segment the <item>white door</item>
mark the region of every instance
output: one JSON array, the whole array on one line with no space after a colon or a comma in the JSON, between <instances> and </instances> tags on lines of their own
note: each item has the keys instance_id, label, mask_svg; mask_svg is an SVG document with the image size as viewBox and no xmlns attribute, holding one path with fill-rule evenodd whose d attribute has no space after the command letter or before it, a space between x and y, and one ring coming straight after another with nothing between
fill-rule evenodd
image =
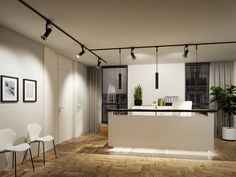
<instances>
[{"instance_id":1,"label":"white door","mask_svg":"<svg viewBox=\"0 0 236 177\"><path fill-rule=\"evenodd\" d=\"M73 76L72 65L72 61L62 57L59 57L58 60L58 125L57 129L58 139L58 143L60 143L69 139L73 137Z\"/></svg>"}]
</instances>

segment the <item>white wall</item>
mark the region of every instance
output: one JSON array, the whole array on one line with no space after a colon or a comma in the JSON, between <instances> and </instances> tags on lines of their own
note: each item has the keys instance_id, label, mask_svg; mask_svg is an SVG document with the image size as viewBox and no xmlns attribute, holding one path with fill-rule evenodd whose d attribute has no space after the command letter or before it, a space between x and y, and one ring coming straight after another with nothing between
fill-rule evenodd
<instances>
[{"instance_id":1,"label":"white wall","mask_svg":"<svg viewBox=\"0 0 236 177\"><path fill-rule=\"evenodd\" d=\"M52 50L46 47L44 49L44 96L45 100L44 109L44 135L49 135L47 134L54 136L55 138L56 144L57 142L57 108L58 110L57 101L57 81L58 75L57 71L58 67L57 60L58 57L56 53ZM51 147L50 144L49 147Z\"/></svg>"},{"instance_id":2,"label":"white wall","mask_svg":"<svg viewBox=\"0 0 236 177\"><path fill-rule=\"evenodd\" d=\"M19 78L19 102L15 103L0 103L0 129L11 128L17 133L15 144L22 143L26 140L27 134L26 126L30 123L39 123L42 127L42 135L53 135L57 141L58 128L57 130L58 121L57 123L58 115L58 59L60 56L52 50L26 38L7 29L0 26L0 75L7 75L17 77ZM74 71L75 78L79 79L74 79L76 87L73 92L74 97L76 101L74 104L77 102L81 104L81 109L74 105L73 113L75 128L73 136L78 136L88 132L87 125L87 67L81 64L76 65L79 62L73 61ZM22 92L23 78L37 80L37 92L38 96L37 102L33 103L23 103ZM5 168L8 160L8 166L11 161L11 156L2 154L0 154L0 170ZM22 157L23 153L18 153L18 162ZM37 145L33 146L33 154L35 154ZM47 150L52 146L46 146Z\"/></svg>"},{"instance_id":3,"label":"white wall","mask_svg":"<svg viewBox=\"0 0 236 177\"><path fill-rule=\"evenodd\" d=\"M88 133L89 129L88 116L87 105L88 107L88 93L87 74L87 67L79 63L78 62L77 69L77 74L76 72L77 80L77 87L76 85L77 91L77 105L76 112L77 110L76 123L76 136L79 136L83 134Z\"/></svg>"},{"instance_id":4,"label":"white wall","mask_svg":"<svg viewBox=\"0 0 236 177\"><path fill-rule=\"evenodd\" d=\"M43 78L44 73L43 64L43 55L44 51L42 46L10 31L4 28L0 27L0 75L14 76L19 78L19 102L15 103L0 103L0 129L4 129L9 128L14 130L17 134L16 139L16 143L23 143L27 134L26 125L30 123L37 123L43 126L44 108L43 85L44 87ZM33 103L23 103L23 92L22 90L23 84L22 78L37 80L38 96L37 102ZM0 161L5 160L1 155ZM22 154L19 154L19 160Z\"/></svg>"},{"instance_id":5,"label":"white wall","mask_svg":"<svg viewBox=\"0 0 236 177\"><path fill-rule=\"evenodd\" d=\"M134 87L140 84L143 90L143 105L148 105L153 103L153 101L157 101L158 98L162 98L166 96L179 96L179 98L184 100L185 98L185 64L183 63L180 63L176 64L159 64L158 66L159 78L159 90L155 89L155 64L139 65L129 65L128 68L128 104L129 108L134 104L133 95L134 91Z\"/></svg>"}]
</instances>

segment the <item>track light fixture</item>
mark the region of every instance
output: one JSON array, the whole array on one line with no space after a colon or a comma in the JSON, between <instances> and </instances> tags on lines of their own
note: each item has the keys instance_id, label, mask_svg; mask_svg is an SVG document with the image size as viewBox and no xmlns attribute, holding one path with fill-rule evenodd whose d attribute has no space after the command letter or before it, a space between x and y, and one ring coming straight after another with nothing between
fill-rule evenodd
<instances>
[{"instance_id":1,"label":"track light fixture","mask_svg":"<svg viewBox=\"0 0 236 177\"><path fill-rule=\"evenodd\" d=\"M84 49L92 54L97 57L99 57L102 62L107 63L107 61L100 57L94 52L89 48L84 45L74 37L67 32L56 24L57 23L52 22L44 15L35 9L23 0L17 0L21 3L26 7L43 19L46 20L46 29L45 33L40 37L44 40L46 40L50 33L51 33L52 29L53 26L55 28L61 32L69 38L75 42L80 45L83 45Z\"/></svg>"},{"instance_id":2,"label":"track light fixture","mask_svg":"<svg viewBox=\"0 0 236 177\"><path fill-rule=\"evenodd\" d=\"M97 69L100 69L101 67L101 58L98 58L97 65Z\"/></svg>"},{"instance_id":3,"label":"track light fixture","mask_svg":"<svg viewBox=\"0 0 236 177\"><path fill-rule=\"evenodd\" d=\"M134 60L136 60L136 57L133 51L134 51L134 48L131 48L131 58Z\"/></svg>"},{"instance_id":4,"label":"track light fixture","mask_svg":"<svg viewBox=\"0 0 236 177\"><path fill-rule=\"evenodd\" d=\"M44 34L40 36L43 40L47 40L47 38L50 34L52 30L52 26L49 20L46 21L46 26L45 33Z\"/></svg>"},{"instance_id":5,"label":"track light fixture","mask_svg":"<svg viewBox=\"0 0 236 177\"><path fill-rule=\"evenodd\" d=\"M85 46L81 45L81 52L77 54L76 55L77 58L80 58L85 52L84 47Z\"/></svg>"},{"instance_id":6,"label":"track light fixture","mask_svg":"<svg viewBox=\"0 0 236 177\"><path fill-rule=\"evenodd\" d=\"M188 49L188 45L185 45L184 50L184 52L183 57L186 58L188 57L189 50Z\"/></svg>"}]
</instances>

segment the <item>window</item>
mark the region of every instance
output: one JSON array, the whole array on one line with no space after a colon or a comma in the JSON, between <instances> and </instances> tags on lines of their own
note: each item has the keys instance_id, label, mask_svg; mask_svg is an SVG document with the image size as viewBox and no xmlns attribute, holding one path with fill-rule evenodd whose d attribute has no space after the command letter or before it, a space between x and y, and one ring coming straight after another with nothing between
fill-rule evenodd
<instances>
[{"instance_id":1,"label":"window","mask_svg":"<svg viewBox=\"0 0 236 177\"><path fill-rule=\"evenodd\" d=\"M127 109L127 79L128 74L127 70L128 70L127 66L121 66L121 68L118 66L108 66L102 68L102 122L107 124L108 120L108 113L107 115L106 109L118 109L120 108ZM122 79L121 84L122 82L122 87L123 88L119 89L118 84L118 75L121 71L122 75Z\"/></svg>"},{"instance_id":2,"label":"window","mask_svg":"<svg viewBox=\"0 0 236 177\"><path fill-rule=\"evenodd\" d=\"M192 101L193 103L193 109L208 109L209 107L209 68L210 64L208 63L186 63L185 66L185 97L186 101Z\"/></svg>"}]
</instances>

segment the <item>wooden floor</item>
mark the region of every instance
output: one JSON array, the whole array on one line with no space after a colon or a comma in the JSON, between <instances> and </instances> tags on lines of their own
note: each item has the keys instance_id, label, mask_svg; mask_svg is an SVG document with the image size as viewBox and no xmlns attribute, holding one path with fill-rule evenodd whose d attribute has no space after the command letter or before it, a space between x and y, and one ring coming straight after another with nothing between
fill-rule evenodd
<instances>
[{"instance_id":1,"label":"wooden floor","mask_svg":"<svg viewBox=\"0 0 236 177\"><path fill-rule=\"evenodd\" d=\"M49 151L46 155L47 161L44 167L42 161L42 156L35 158L34 160L36 168L35 172L32 171L31 164L28 160L25 164L17 166L18 176L26 177L30 176L39 177L43 177L47 176L54 177L119 177L236 177L236 142L226 141L218 139L215 140L215 152L218 154L211 160L204 160L188 159L170 158L150 157L140 156L118 155L111 155L107 146L107 138L97 135L87 135L67 141L61 144L57 145L58 159L55 159L53 151ZM14 176L14 170L8 169L0 174L1 177L7 177Z\"/></svg>"}]
</instances>

